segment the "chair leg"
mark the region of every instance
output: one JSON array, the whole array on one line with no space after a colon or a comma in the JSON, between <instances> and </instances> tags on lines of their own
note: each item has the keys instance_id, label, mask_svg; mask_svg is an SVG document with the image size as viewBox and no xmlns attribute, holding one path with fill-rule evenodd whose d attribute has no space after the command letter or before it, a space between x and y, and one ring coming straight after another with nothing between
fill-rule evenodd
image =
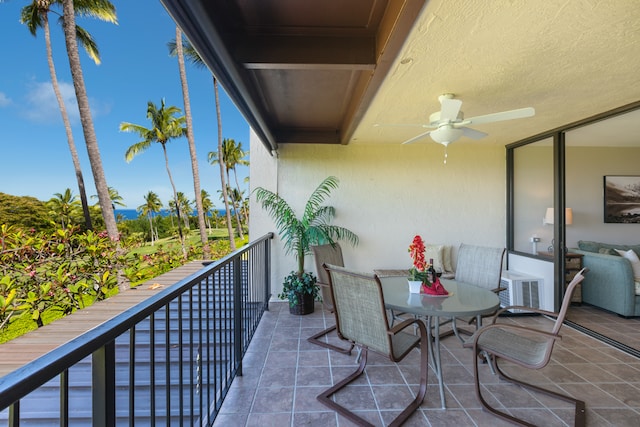
<instances>
[{"instance_id":1,"label":"chair leg","mask_svg":"<svg viewBox=\"0 0 640 427\"><path fill-rule=\"evenodd\" d=\"M350 355L354 345L350 344L349 348L344 348L328 343L319 339L321 337L330 333L336 329L336 325L334 325L308 338L307 341L314 344L336 351L340 353Z\"/></svg>"},{"instance_id":2,"label":"chair leg","mask_svg":"<svg viewBox=\"0 0 640 427\"><path fill-rule=\"evenodd\" d=\"M360 351L360 362L358 368L346 378L336 384L316 397L320 402L329 407L359 426L364 427L374 427L374 425L363 419L339 404L332 399L332 395L342 389L355 380L363 373L367 363L368 351L367 347L359 347ZM420 345L421 361L421 365L420 384L418 392L415 398L389 425L389 427L399 427L405 422L422 403L426 394L428 378L428 353L426 340L422 340Z\"/></svg>"},{"instance_id":3,"label":"chair leg","mask_svg":"<svg viewBox=\"0 0 640 427\"><path fill-rule=\"evenodd\" d=\"M535 385L517 380L505 374L498 366L497 357L493 356L489 362L502 379L519 385L557 398L575 404L575 412L574 427L585 427L585 403L582 401L563 394L539 387ZM478 369L478 365L481 353L476 351L476 357L474 357L474 371L475 389L476 395L482 405L486 410L499 417L523 426L536 427L536 425L532 424L491 407L485 400L482 395L479 380Z\"/></svg>"},{"instance_id":4,"label":"chair leg","mask_svg":"<svg viewBox=\"0 0 640 427\"><path fill-rule=\"evenodd\" d=\"M360 362L358 368L352 374L317 396L317 399L322 403L344 416L359 426L366 427L374 427L374 425L359 417L354 413L350 411L333 400L332 400L331 396L358 378L364 371L367 361L368 352L366 347L362 347Z\"/></svg>"}]
</instances>

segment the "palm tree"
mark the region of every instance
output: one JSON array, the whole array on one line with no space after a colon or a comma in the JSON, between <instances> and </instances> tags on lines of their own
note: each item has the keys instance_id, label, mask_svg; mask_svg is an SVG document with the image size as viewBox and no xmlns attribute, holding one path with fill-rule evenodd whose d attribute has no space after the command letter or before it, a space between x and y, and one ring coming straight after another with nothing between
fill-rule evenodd
<instances>
[{"instance_id":1,"label":"palm tree","mask_svg":"<svg viewBox=\"0 0 640 427\"><path fill-rule=\"evenodd\" d=\"M236 188L228 187L228 193L233 206L237 222L240 227L241 223L239 221L239 213L241 210L244 197L244 191L241 191ZM243 238L243 235L240 237Z\"/></svg>"},{"instance_id":2,"label":"palm tree","mask_svg":"<svg viewBox=\"0 0 640 427\"><path fill-rule=\"evenodd\" d=\"M119 193L116 189L112 187L108 187L109 196L112 204L113 209L115 210L115 206L125 207L126 205L123 198L119 194ZM92 195L90 198L95 199L99 197L96 195Z\"/></svg>"},{"instance_id":3,"label":"palm tree","mask_svg":"<svg viewBox=\"0 0 640 427\"><path fill-rule=\"evenodd\" d=\"M231 214L229 207L229 200L227 192L227 183L225 179L225 165L223 161L219 163L220 171L220 182L222 190L223 200L225 207L228 233L231 252L236 250L235 240L232 227ZM220 105L217 79L212 75L213 80L215 104L216 108L216 115L218 130L218 142L217 140L218 157L222 159L222 129ZM185 41L185 45L183 51L186 57L196 66L201 68L205 68L204 62L197 52L188 41Z\"/></svg>"},{"instance_id":4,"label":"palm tree","mask_svg":"<svg viewBox=\"0 0 640 427\"><path fill-rule=\"evenodd\" d=\"M179 208L175 210L179 215L184 223L185 228L188 229L190 228L189 223L189 213L193 211L193 209L190 201L183 192L177 191L177 204Z\"/></svg>"},{"instance_id":5,"label":"palm tree","mask_svg":"<svg viewBox=\"0 0 640 427\"><path fill-rule=\"evenodd\" d=\"M120 125L120 131L137 133L142 139L142 140L129 147L125 154L126 161L129 162L138 154L143 152L150 147L152 143L158 143L162 147L165 160L165 165L167 172L173 191L174 201L178 200L177 191L170 171L166 145L171 139L179 138L185 135L186 129L184 126L185 116L175 116L182 111L177 107L173 106L165 107L165 100L162 98L160 109L153 102L149 101L147 109L147 118L151 121L152 127L150 128L123 121ZM184 258L188 258L182 229L181 221L178 219L178 231ZM180 219L179 204L176 203L177 215Z\"/></svg>"},{"instance_id":6,"label":"palm tree","mask_svg":"<svg viewBox=\"0 0 640 427\"><path fill-rule=\"evenodd\" d=\"M118 241L119 237L114 211L109 196L108 188L101 159L97 138L94 127L79 56L76 35L74 0L55 0L63 4L63 26L68 57L85 141L95 183L106 231L112 240ZM115 8L111 3L105 0L78 0L79 4L84 1L93 5L89 13L93 16L102 17L115 14ZM122 291L127 288L126 282L119 280Z\"/></svg>"},{"instance_id":7,"label":"palm tree","mask_svg":"<svg viewBox=\"0 0 640 427\"><path fill-rule=\"evenodd\" d=\"M208 233L211 234L211 223L210 218L211 212L214 207L213 202L212 202L209 194L206 190L202 189L201 192L201 196L202 204L205 215L206 224L208 229Z\"/></svg>"},{"instance_id":8,"label":"palm tree","mask_svg":"<svg viewBox=\"0 0 640 427\"><path fill-rule=\"evenodd\" d=\"M284 249L287 254L293 253L298 264L296 276L303 277L305 255L311 253L310 245L325 244L333 244L335 240L345 240L355 246L359 240L356 234L343 227L329 224L331 220L335 215L335 209L331 206L323 206L322 203L329 197L331 190L337 188L339 182L336 177L329 176L313 191L305 205L302 216L298 218L292 207L277 194L261 187L255 188L256 200L273 218L280 237L284 244Z\"/></svg>"},{"instance_id":9,"label":"palm tree","mask_svg":"<svg viewBox=\"0 0 640 427\"><path fill-rule=\"evenodd\" d=\"M157 194L150 190L144 197L145 203L137 208L138 211L147 216L149 220L150 228L151 245L154 246L154 242L158 237L157 232L154 228L153 223L153 214L159 212L162 207L162 203Z\"/></svg>"},{"instance_id":10,"label":"palm tree","mask_svg":"<svg viewBox=\"0 0 640 427\"><path fill-rule=\"evenodd\" d=\"M38 29L43 28L49 70L54 92L61 114L65 130L78 185L78 188L85 220L86 229L92 229L91 216L87 199L83 175L74 139L68 114L60 91L53 59L49 21L49 13L53 4L60 2L53 0L33 0L32 3L22 8L20 22L26 25L30 33L35 37ZM100 63L99 53L96 45L90 34L80 27L76 25L76 36L90 57L96 64ZM75 0L75 11L82 15L92 15L92 10L96 3L95 1ZM106 12L94 16L107 22L117 23L115 9L111 4L112 8L101 6Z\"/></svg>"},{"instance_id":11,"label":"palm tree","mask_svg":"<svg viewBox=\"0 0 640 427\"><path fill-rule=\"evenodd\" d=\"M239 182L238 184L236 169L235 169L237 165L249 165L248 161L243 160L247 153L242 150L241 143L236 144L233 139L224 139L222 145L222 159L224 163L226 172L226 181L229 186L230 179L229 172L233 169L237 190L240 191ZM240 217L240 213L239 209L233 209L236 217L238 234L242 240L243 239L242 224ZM208 159L211 164L215 164L219 162L219 157L217 152L208 152Z\"/></svg>"},{"instance_id":12,"label":"palm tree","mask_svg":"<svg viewBox=\"0 0 640 427\"><path fill-rule=\"evenodd\" d=\"M195 145L188 87L185 67L182 38L182 33L178 26L176 26L176 38L173 45L176 49L172 49L172 43L169 44L170 54L177 55L185 112L187 131L187 137L191 160L194 185L195 200L201 241L203 248L203 258L206 260L210 259L210 249L207 234L205 228L204 210L200 190L200 183L199 172L196 149Z\"/></svg>"},{"instance_id":13,"label":"palm tree","mask_svg":"<svg viewBox=\"0 0 640 427\"><path fill-rule=\"evenodd\" d=\"M48 201L47 205L54 216L60 219L61 227L63 229L67 228L71 223L73 218L79 207L79 202L76 197L68 187L64 193L55 193L53 198Z\"/></svg>"}]
</instances>

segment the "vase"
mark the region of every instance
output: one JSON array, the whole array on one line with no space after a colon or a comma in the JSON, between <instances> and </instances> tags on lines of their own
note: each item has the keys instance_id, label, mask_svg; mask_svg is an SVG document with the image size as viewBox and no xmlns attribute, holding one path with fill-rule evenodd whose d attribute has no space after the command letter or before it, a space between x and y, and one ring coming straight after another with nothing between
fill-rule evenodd
<instances>
[{"instance_id":1,"label":"vase","mask_svg":"<svg viewBox=\"0 0 640 427\"><path fill-rule=\"evenodd\" d=\"M419 294L421 290L422 281L418 281L408 280L409 289L410 293L417 293Z\"/></svg>"},{"instance_id":2,"label":"vase","mask_svg":"<svg viewBox=\"0 0 640 427\"><path fill-rule=\"evenodd\" d=\"M315 300L313 295L308 293L296 293L298 301L298 303L294 305L289 307L290 314L297 315L305 315L313 313L314 311Z\"/></svg>"}]
</instances>

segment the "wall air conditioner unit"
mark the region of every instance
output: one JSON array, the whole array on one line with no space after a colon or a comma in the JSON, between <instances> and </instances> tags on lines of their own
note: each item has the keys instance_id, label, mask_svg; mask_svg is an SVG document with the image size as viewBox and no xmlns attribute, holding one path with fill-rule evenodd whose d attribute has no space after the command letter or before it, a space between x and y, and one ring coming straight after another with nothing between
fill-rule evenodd
<instances>
[{"instance_id":1,"label":"wall air conditioner unit","mask_svg":"<svg viewBox=\"0 0 640 427\"><path fill-rule=\"evenodd\" d=\"M501 287L507 289L499 293L500 305L502 307L516 305L525 306L535 308L541 308L541 303L543 300L543 279L523 273L519 273L511 271L503 271L501 279ZM525 310L508 310L513 313L526 312Z\"/></svg>"}]
</instances>

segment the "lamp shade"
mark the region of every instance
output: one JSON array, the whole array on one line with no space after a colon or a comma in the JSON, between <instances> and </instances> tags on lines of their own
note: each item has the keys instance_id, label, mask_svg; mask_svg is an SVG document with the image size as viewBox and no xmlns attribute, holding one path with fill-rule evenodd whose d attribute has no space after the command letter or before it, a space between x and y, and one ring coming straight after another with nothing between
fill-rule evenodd
<instances>
[{"instance_id":1,"label":"lamp shade","mask_svg":"<svg viewBox=\"0 0 640 427\"><path fill-rule=\"evenodd\" d=\"M545 215L543 219L543 224L550 224L550 225L554 224L554 208L547 208L546 211ZM565 208L565 224L567 225L571 225L573 221L572 208Z\"/></svg>"}]
</instances>

